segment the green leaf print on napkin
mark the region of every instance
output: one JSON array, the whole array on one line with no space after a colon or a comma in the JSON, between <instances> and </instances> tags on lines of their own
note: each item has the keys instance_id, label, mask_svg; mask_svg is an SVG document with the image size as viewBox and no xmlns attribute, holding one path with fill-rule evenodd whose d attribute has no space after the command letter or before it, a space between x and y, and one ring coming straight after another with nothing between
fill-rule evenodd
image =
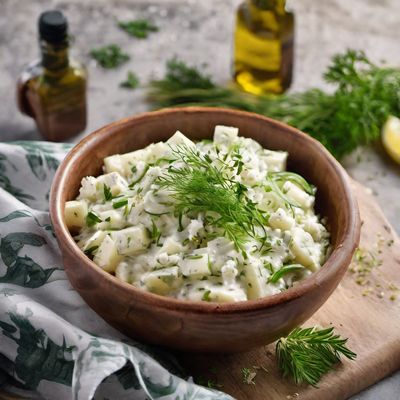
<instances>
[{"instance_id":1,"label":"green leaf print on napkin","mask_svg":"<svg viewBox=\"0 0 400 400\"><path fill-rule=\"evenodd\" d=\"M0 326L0 387L3 382L6 387L33 390L26 398L91 400L100 386L99 394L110 399L119 398L118 393L124 398L144 398L182 400L231 400L231 396L194 384L168 357L164 358L158 349L124 339L91 311L73 290L65 279L55 279L64 274L52 266L59 266L60 254L49 219L47 194L57 166L72 145L41 142L0 143L0 189L0 201ZM50 281L52 285L44 285Z\"/></svg>"},{"instance_id":2,"label":"green leaf print on napkin","mask_svg":"<svg viewBox=\"0 0 400 400\"><path fill-rule=\"evenodd\" d=\"M56 237L54 231L54 230L51 224L41 224L39 220L37 218L31 211L27 210L15 210L9 214L1 218L0 217L0 222L8 222L14 219L29 217L32 217L38 226L45 229L46 231L50 231L50 232L54 238Z\"/></svg>"},{"instance_id":3,"label":"green leaf print on napkin","mask_svg":"<svg viewBox=\"0 0 400 400\"><path fill-rule=\"evenodd\" d=\"M0 321L0 327L3 331L3 335L13 340L17 345L17 354L13 368L15 374L25 385L29 389L36 389L40 381L45 380L54 382L70 386L72 381L72 376L74 365L72 358L72 353L74 346L67 347L64 337L62 346L58 345L49 338L43 329L35 329L27 318L10 312L9 316L14 325ZM19 334L13 335L18 332Z\"/></svg>"},{"instance_id":4,"label":"green leaf print on napkin","mask_svg":"<svg viewBox=\"0 0 400 400\"><path fill-rule=\"evenodd\" d=\"M19 145L24 148L27 152L26 159L30 167L32 172L39 180L44 181L48 178L47 171L54 171L58 168L59 164L59 160L52 155L54 151L54 147L45 143L23 142L18 142Z\"/></svg>"},{"instance_id":5,"label":"green leaf print on napkin","mask_svg":"<svg viewBox=\"0 0 400 400\"><path fill-rule=\"evenodd\" d=\"M41 236L33 233L18 232L14 233L11 233L2 238L0 242L0 251L1 257L5 265L8 267L5 275L0 278L0 283L12 283L21 286L32 288L36 288L46 283L51 275L58 268L52 268L44 269L31 258L27 256L22 257L18 256L19 252L25 245L29 245L39 247L44 245L47 241Z\"/></svg>"},{"instance_id":6,"label":"green leaf print on napkin","mask_svg":"<svg viewBox=\"0 0 400 400\"><path fill-rule=\"evenodd\" d=\"M6 357L4 355L0 354L0 388L2 387L1 386L6 384L21 389L26 389L26 387L20 382L15 379L14 376L10 375L11 374L15 375L14 373L15 367L14 363Z\"/></svg>"},{"instance_id":7,"label":"green leaf print on napkin","mask_svg":"<svg viewBox=\"0 0 400 400\"><path fill-rule=\"evenodd\" d=\"M47 173L46 170L56 170L59 164L58 160L49 155L45 155L39 151L37 154L26 154L26 158L29 165L33 174L41 181L45 181L47 177Z\"/></svg>"},{"instance_id":8,"label":"green leaf print on napkin","mask_svg":"<svg viewBox=\"0 0 400 400\"><path fill-rule=\"evenodd\" d=\"M21 189L16 187L12 185L10 180L6 174L7 172L7 168L6 163L10 167L12 167L14 171L18 170L7 158L4 154L0 154L0 187L7 191L23 203L24 199L34 200L34 197L28 194L24 193Z\"/></svg>"},{"instance_id":9,"label":"green leaf print on napkin","mask_svg":"<svg viewBox=\"0 0 400 400\"><path fill-rule=\"evenodd\" d=\"M2 218L0 218L0 222L8 222L14 219L26 217L28 217L32 215L28 212L30 211L21 210L17 210L12 212L6 216Z\"/></svg>"}]
</instances>

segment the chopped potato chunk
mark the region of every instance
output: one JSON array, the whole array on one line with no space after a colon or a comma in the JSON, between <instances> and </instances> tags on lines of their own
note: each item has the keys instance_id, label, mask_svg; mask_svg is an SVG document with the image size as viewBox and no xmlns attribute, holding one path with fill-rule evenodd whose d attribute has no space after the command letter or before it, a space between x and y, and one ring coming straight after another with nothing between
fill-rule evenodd
<instances>
[{"instance_id":1,"label":"chopped potato chunk","mask_svg":"<svg viewBox=\"0 0 400 400\"><path fill-rule=\"evenodd\" d=\"M86 216L88 212L88 207L86 202L82 200L74 200L66 202L65 207L65 220L68 228L72 230L81 228L85 226L85 222Z\"/></svg>"},{"instance_id":2,"label":"chopped potato chunk","mask_svg":"<svg viewBox=\"0 0 400 400\"><path fill-rule=\"evenodd\" d=\"M98 265L104 270L108 272L114 272L117 265L121 260L122 257L118 254L117 247L115 243L112 238L107 234L97 250L95 255L93 261Z\"/></svg>"}]
</instances>

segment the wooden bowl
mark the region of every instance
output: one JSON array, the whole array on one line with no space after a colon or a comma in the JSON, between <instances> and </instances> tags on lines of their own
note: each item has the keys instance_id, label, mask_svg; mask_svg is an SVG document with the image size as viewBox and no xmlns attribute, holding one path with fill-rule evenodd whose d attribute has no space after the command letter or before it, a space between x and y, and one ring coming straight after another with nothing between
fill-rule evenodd
<instances>
[{"instance_id":1,"label":"wooden bowl","mask_svg":"<svg viewBox=\"0 0 400 400\"><path fill-rule=\"evenodd\" d=\"M99 129L85 138L70 151L58 169L51 190L51 218L62 254L66 272L73 286L88 304L92 308L111 325L133 338L150 343L184 350L200 352L235 352L242 351L274 341L305 321L326 301L345 273L359 240L360 222L357 203L351 191L347 175L339 164L320 143L298 130L262 116L250 113L225 109L193 107L161 110L123 119ZM211 138L216 124L239 127L240 135L253 138L267 149L289 151L288 169L302 175L318 187L316 202L317 211L328 218L333 251L321 269L295 286L281 293L256 300L224 304L185 301L161 296L140 290L105 272L84 255L69 232L64 219L64 203L77 197L82 177L101 174L103 161L106 156L142 148L153 142L165 141L178 129L193 140Z\"/></svg>"}]
</instances>

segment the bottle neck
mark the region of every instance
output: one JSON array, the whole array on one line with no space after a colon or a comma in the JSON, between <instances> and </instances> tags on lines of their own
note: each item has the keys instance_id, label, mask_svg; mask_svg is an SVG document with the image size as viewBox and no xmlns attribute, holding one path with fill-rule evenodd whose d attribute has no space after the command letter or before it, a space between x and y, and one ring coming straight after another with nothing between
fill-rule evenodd
<instances>
[{"instance_id":1,"label":"bottle neck","mask_svg":"<svg viewBox=\"0 0 400 400\"><path fill-rule=\"evenodd\" d=\"M253 25L254 29L259 30L267 31L271 33L275 33L279 32L281 26L280 23L281 19L285 16L286 12L285 6L287 2L284 0L247 0L247 11L249 20L251 25Z\"/></svg>"},{"instance_id":2,"label":"bottle neck","mask_svg":"<svg viewBox=\"0 0 400 400\"><path fill-rule=\"evenodd\" d=\"M40 40L40 47L42 58L42 66L43 66L45 75L55 77L63 75L68 68L69 64L68 43L64 42L57 44L53 44L43 40Z\"/></svg>"},{"instance_id":3,"label":"bottle neck","mask_svg":"<svg viewBox=\"0 0 400 400\"><path fill-rule=\"evenodd\" d=\"M255 9L259 11L268 11L281 15L285 14L286 0L247 0L248 4L249 2L249 7Z\"/></svg>"}]
</instances>

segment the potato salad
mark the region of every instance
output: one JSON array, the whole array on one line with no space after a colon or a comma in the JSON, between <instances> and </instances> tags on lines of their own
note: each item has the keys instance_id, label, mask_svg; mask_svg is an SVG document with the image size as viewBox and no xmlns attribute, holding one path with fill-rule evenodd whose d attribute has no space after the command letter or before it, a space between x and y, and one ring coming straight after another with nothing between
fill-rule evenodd
<instances>
[{"instance_id":1,"label":"potato salad","mask_svg":"<svg viewBox=\"0 0 400 400\"><path fill-rule=\"evenodd\" d=\"M299 175L286 170L287 152L268 150L252 139L238 136L238 128L216 125L213 139L194 143L178 131L166 142L151 144L143 149L124 154L113 155L104 159L103 174L97 177L89 176L82 179L79 197L65 204L65 220L78 245L99 267L135 287L160 295L193 301L220 302L235 302L256 299L284 291L322 266L328 255L330 247L326 221L314 213L314 204L316 188Z\"/></svg>"}]
</instances>

